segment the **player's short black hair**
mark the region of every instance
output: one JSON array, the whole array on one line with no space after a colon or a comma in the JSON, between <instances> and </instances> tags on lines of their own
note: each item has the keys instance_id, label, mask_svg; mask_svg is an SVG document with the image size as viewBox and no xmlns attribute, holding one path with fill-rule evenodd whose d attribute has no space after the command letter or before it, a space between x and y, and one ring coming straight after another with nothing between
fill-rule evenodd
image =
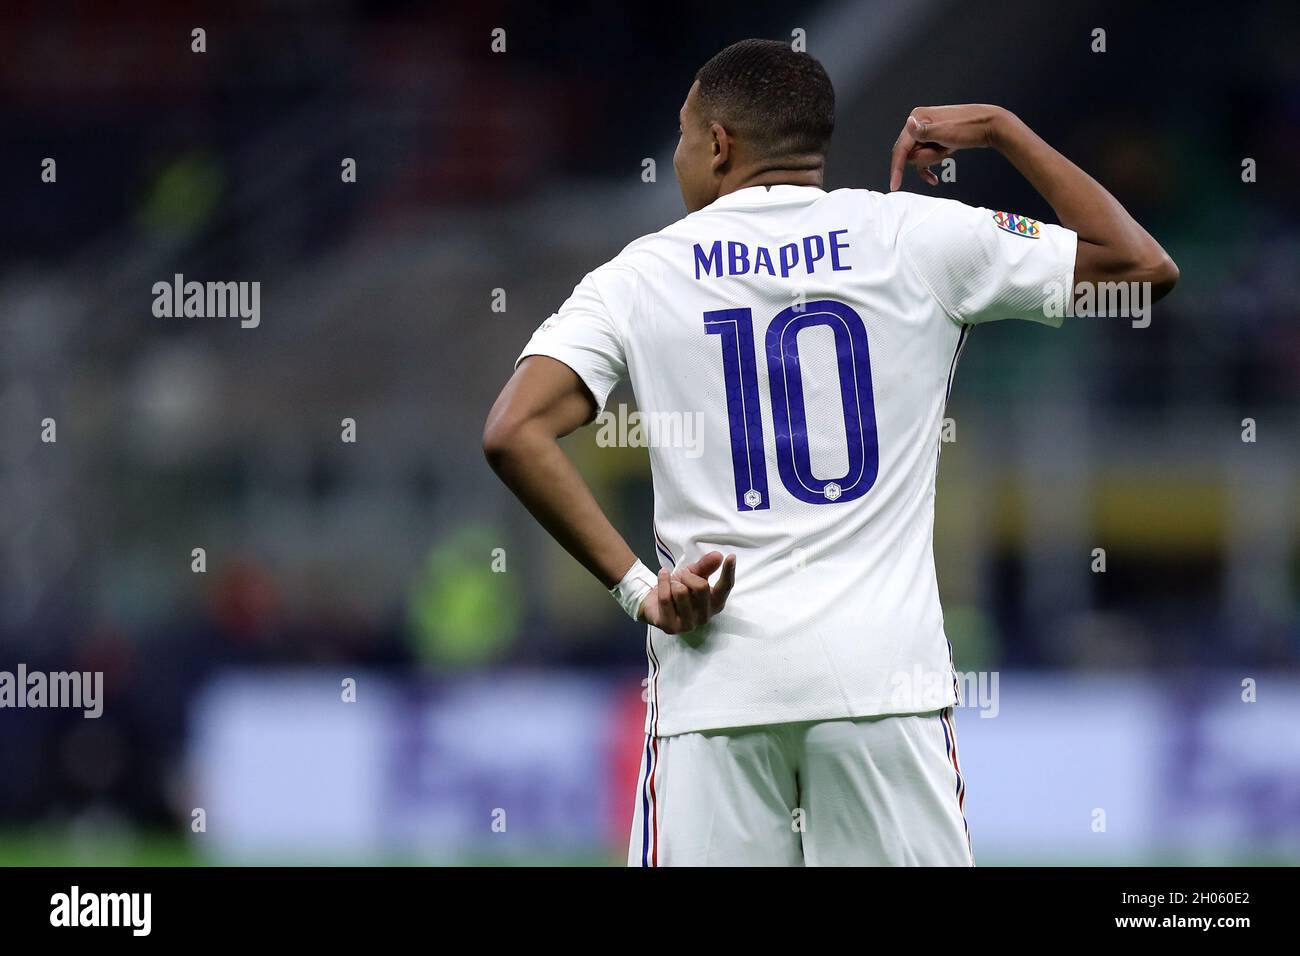
<instances>
[{"instance_id":1,"label":"player's short black hair","mask_svg":"<svg viewBox=\"0 0 1300 956\"><path fill-rule=\"evenodd\" d=\"M748 143L763 157L826 152L834 127L835 100L833 86L822 64L809 53L793 51L787 43L749 38L730 45L711 58L697 73L699 104L707 122L717 122Z\"/></svg>"}]
</instances>

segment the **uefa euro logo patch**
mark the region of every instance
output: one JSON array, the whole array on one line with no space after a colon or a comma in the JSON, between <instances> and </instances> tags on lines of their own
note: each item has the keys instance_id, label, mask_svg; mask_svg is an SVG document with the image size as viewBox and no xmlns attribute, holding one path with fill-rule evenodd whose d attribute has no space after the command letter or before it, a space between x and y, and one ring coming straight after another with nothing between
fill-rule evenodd
<instances>
[{"instance_id":1,"label":"uefa euro logo patch","mask_svg":"<svg viewBox=\"0 0 1300 956\"><path fill-rule=\"evenodd\" d=\"M1001 229L1016 235L1032 238L1038 238L1041 231L1041 225L1038 221L1022 216L1001 211L994 211L993 217L997 226Z\"/></svg>"}]
</instances>

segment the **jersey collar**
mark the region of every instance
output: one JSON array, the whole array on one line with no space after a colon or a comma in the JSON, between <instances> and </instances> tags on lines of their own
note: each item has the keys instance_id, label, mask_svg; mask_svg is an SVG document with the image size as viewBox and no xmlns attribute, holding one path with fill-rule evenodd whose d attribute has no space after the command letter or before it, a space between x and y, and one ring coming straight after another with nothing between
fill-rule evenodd
<instances>
[{"instance_id":1,"label":"jersey collar","mask_svg":"<svg viewBox=\"0 0 1300 956\"><path fill-rule=\"evenodd\" d=\"M720 197L705 208L716 208L763 205L780 202L808 201L827 194L821 187L786 184L778 184L770 186L757 185L740 189Z\"/></svg>"}]
</instances>

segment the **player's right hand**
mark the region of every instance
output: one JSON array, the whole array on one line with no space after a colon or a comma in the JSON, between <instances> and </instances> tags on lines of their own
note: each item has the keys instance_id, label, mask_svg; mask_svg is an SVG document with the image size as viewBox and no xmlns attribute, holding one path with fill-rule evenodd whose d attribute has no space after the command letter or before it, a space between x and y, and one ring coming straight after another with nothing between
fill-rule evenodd
<instances>
[{"instance_id":1,"label":"player's right hand","mask_svg":"<svg viewBox=\"0 0 1300 956\"><path fill-rule=\"evenodd\" d=\"M896 191L901 185L905 166L915 166L924 180L931 185L938 185L939 179L930 166L945 159L958 149L987 147L992 145L995 128L1008 114L1000 107L984 104L966 104L914 108L909 116L894 145L891 158L890 191Z\"/></svg>"},{"instance_id":2,"label":"player's right hand","mask_svg":"<svg viewBox=\"0 0 1300 956\"><path fill-rule=\"evenodd\" d=\"M734 553L724 558L720 552L713 551L705 555L695 562L670 572L665 569L660 571L656 587L649 592L643 601L640 612L641 619L668 634L680 634L695 630L722 610L734 585L736 560ZM716 585L710 587L708 579L720 566L722 570Z\"/></svg>"}]
</instances>

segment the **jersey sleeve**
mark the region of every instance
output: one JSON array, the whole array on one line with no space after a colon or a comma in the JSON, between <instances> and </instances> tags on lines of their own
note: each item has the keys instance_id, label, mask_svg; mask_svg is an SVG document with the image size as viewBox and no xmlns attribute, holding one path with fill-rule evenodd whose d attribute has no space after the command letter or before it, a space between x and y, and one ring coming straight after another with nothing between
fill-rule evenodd
<instances>
[{"instance_id":1,"label":"jersey sleeve","mask_svg":"<svg viewBox=\"0 0 1300 956\"><path fill-rule=\"evenodd\" d=\"M950 200L931 200L924 211L899 234L902 254L951 319L964 325L1013 318L1060 327L1071 298L1078 235L1070 229L1014 214L974 207Z\"/></svg>"},{"instance_id":2,"label":"jersey sleeve","mask_svg":"<svg viewBox=\"0 0 1300 956\"><path fill-rule=\"evenodd\" d=\"M573 370L588 388L596 402L599 412L604 410L609 395L626 373L626 353L609 297L622 298L623 277L607 265L587 275L560 308L539 326L516 361L516 366L529 356L542 355L558 360ZM616 308L627 304L616 302Z\"/></svg>"}]
</instances>

